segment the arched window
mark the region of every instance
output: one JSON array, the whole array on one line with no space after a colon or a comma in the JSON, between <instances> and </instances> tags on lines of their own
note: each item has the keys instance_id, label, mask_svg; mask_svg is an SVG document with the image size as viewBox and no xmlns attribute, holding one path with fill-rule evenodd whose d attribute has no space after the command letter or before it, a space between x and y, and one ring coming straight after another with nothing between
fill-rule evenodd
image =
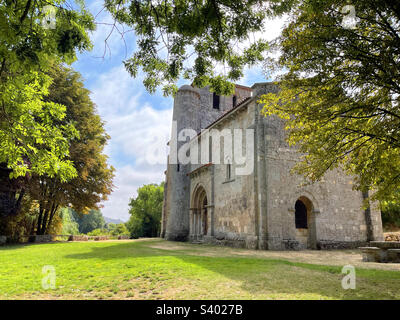
<instances>
[{"instance_id":1,"label":"arched window","mask_svg":"<svg viewBox=\"0 0 400 320\"><path fill-rule=\"evenodd\" d=\"M301 200L297 200L295 204L295 224L296 228L308 229L307 216L307 209L305 205Z\"/></svg>"}]
</instances>

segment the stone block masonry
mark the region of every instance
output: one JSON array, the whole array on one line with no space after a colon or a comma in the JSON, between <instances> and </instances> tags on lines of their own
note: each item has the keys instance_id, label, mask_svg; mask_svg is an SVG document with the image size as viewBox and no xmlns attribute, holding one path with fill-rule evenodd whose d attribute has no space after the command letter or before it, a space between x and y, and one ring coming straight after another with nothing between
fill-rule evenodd
<instances>
[{"instance_id":1,"label":"stone block masonry","mask_svg":"<svg viewBox=\"0 0 400 320\"><path fill-rule=\"evenodd\" d=\"M372 240L383 240L381 216L375 204L371 203L368 210L362 209L365 194L353 190L353 178L336 169L327 173L322 180L316 183L309 183L301 176L292 174L292 167L301 156L295 148L287 146L284 121L273 116L265 117L261 114L262 106L258 102L262 94L278 92L279 88L275 83L258 83L251 87L237 86L234 96L216 98L207 88L196 88L187 85L180 88L174 102L173 119L179 132L184 129L192 129L198 134L193 140L200 146L198 163L173 163L170 156L167 168L162 221L162 236L169 240L203 242L242 248L280 250L326 249L357 248ZM217 145L206 133L212 130L232 132L238 129L251 131L252 145L243 137L241 155L251 155L244 164L238 164L234 151L232 159L225 161L224 146L234 145L222 135ZM187 142L170 140L170 149L179 148ZM247 174L237 174L250 160L252 170ZM208 153L210 158L203 164L200 156ZM222 162L214 161L217 152Z\"/></svg>"}]
</instances>

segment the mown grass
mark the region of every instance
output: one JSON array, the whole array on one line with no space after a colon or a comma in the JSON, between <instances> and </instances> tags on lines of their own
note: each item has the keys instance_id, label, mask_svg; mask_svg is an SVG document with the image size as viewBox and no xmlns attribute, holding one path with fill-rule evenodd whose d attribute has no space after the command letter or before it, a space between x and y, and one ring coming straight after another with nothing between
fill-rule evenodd
<instances>
[{"instance_id":1,"label":"mown grass","mask_svg":"<svg viewBox=\"0 0 400 320\"><path fill-rule=\"evenodd\" d=\"M400 272L357 268L356 272L357 278L355 290L344 290L341 285L343 275L339 266L321 265L247 256L242 257L232 256L210 257L198 253L207 249L198 250L199 246L186 244L178 247L174 250L164 250L153 246L163 243L163 240L150 240L122 242L77 242L11 246L0 248L0 298L5 299L400 299ZM54 266L56 273L56 289L46 290L42 288L42 268L46 265Z\"/></svg>"}]
</instances>

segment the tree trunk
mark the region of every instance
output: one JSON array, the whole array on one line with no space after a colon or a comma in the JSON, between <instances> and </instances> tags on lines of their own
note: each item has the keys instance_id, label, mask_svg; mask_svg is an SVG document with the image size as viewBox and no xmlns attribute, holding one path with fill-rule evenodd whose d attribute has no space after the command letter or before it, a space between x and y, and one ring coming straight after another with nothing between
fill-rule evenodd
<instances>
[{"instance_id":1,"label":"tree trunk","mask_svg":"<svg viewBox=\"0 0 400 320\"><path fill-rule=\"evenodd\" d=\"M49 220L46 226L44 234L46 234L48 231L52 223L54 217L57 211L59 206L54 203L53 202L52 208L50 214Z\"/></svg>"},{"instance_id":2,"label":"tree trunk","mask_svg":"<svg viewBox=\"0 0 400 320\"><path fill-rule=\"evenodd\" d=\"M41 235L42 234L41 232L42 220L44 208L43 209L43 205L41 202L39 209L39 215L37 220L37 224L36 233L37 235Z\"/></svg>"},{"instance_id":3,"label":"tree trunk","mask_svg":"<svg viewBox=\"0 0 400 320\"><path fill-rule=\"evenodd\" d=\"M371 210L368 201L368 206L365 210L364 212L365 216L366 226L367 237L367 241L373 241L373 228L371 214ZM362 193L362 194L364 201L369 199L369 192L368 190L363 192Z\"/></svg>"},{"instance_id":4,"label":"tree trunk","mask_svg":"<svg viewBox=\"0 0 400 320\"><path fill-rule=\"evenodd\" d=\"M5 217L18 214L20 211L22 202L25 192L23 188L24 182L24 178L10 179L9 176L12 170L7 168L4 164L0 164L0 217Z\"/></svg>"}]
</instances>

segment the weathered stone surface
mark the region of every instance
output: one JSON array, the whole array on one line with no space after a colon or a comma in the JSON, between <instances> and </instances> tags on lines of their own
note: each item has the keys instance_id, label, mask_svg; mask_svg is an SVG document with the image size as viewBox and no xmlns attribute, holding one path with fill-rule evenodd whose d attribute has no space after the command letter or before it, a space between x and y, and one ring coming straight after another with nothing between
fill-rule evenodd
<instances>
[{"instance_id":1,"label":"weathered stone surface","mask_svg":"<svg viewBox=\"0 0 400 320\"><path fill-rule=\"evenodd\" d=\"M89 237L85 235L71 235L68 240L69 241L88 241Z\"/></svg>"},{"instance_id":2,"label":"weathered stone surface","mask_svg":"<svg viewBox=\"0 0 400 320\"><path fill-rule=\"evenodd\" d=\"M400 241L400 234L387 234L385 237L385 241Z\"/></svg>"},{"instance_id":3,"label":"weathered stone surface","mask_svg":"<svg viewBox=\"0 0 400 320\"><path fill-rule=\"evenodd\" d=\"M371 262L394 263L400 263L400 243L390 242L372 241L369 247L360 247L363 257L363 261Z\"/></svg>"},{"instance_id":4,"label":"weathered stone surface","mask_svg":"<svg viewBox=\"0 0 400 320\"><path fill-rule=\"evenodd\" d=\"M400 249L389 249L388 248L387 253L388 262L396 263L400 263Z\"/></svg>"},{"instance_id":5,"label":"weathered stone surface","mask_svg":"<svg viewBox=\"0 0 400 320\"><path fill-rule=\"evenodd\" d=\"M328 172L322 180L316 183L307 183L302 176L292 174L292 168L301 155L285 141L284 121L274 116L264 117L261 113L262 106L257 103L260 95L269 92L277 92L278 87L271 83L255 84L252 88L236 87L236 93L242 103L232 109L232 97L221 97L219 110L212 107L213 95L207 88L199 89L188 87L181 88L175 99L173 118L177 123L177 131L190 128L199 134L192 141L198 141L200 146L198 163L176 165L169 162L166 174L167 185L164 197L162 235L169 240L187 240L258 249L283 250L357 248L372 240L383 240L380 212L375 204L371 203L371 224L362 207L364 198L360 192L353 190L353 178L346 175L338 169ZM251 161L239 162L236 153L232 151L232 158L227 159L223 149L228 145L224 138L214 140L208 135L213 130L234 134L235 129L251 130L253 144L249 145L244 132L242 136L241 156L250 155ZM295 218L296 212L295 207L298 200L305 206L307 227L296 227ZM206 164L200 160L209 150L213 151ZM239 173L244 167L251 168L249 174ZM185 141L175 142L180 147ZM211 148L206 142L211 140Z\"/></svg>"},{"instance_id":6,"label":"weathered stone surface","mask_svg":"<svg viewBox=\"0 0 400 320\"><path fill-rule=\"evenodd\" d=\"M118 240L125 240L130 239L130 236L126 235L119 235L118 238Z\"/></svg>"},{"instance_id":7,"label":"weathered stone surface","mask_svg":"<svg viewBox=\"0 0 400 320\"><path fill-rule=\"evenodd\" d=\"M376 247L383 249L400 249L400 242L390 241L392 242L382 241L372 241L371 240L370 245Z\"/></svg>"},{"instance_id":8,"label":"weathered stone surface","mask_svg":"<svg viewBox=\"0 0 400 320\"><path fill-rule=\"evenodd\" d=\"M109 240L109 236L104 235L102 236L95 236L91 238L95 241L100 241Z\"/></svg>"},{"instance_id":9,"label":"weathered stone surface","mask_svg":"<svg viewBox=\"0 0 400 320\"><path fill-rule=\"evenodd\" d=\"M39 243L52 242L53 240L53 236L51 235L34 235L29 237L29 242Z\"/></svg>"},{"instance_id":10,"label":"weathered stone surface","mask_svg":"<svg viewBox=\"0 0 400 320\"><path fill-rule=\"evenodd\" d=\"M286 250L300 250L301 248L301 246L299 242L300 241L288 239L287 240L283 240L284 248Z\"/></svg>"},{"instance_id":11,"label":"weathered stone surface","mask_svg":"<svg viewBox=\"0 0 400 320\"><path fill-rule=\"evenodd\" d=\"M340 249L353 249L358 248L361 246L365 246L369 243L366 241L337 241L323 240L319 240L317 243L317 249L327 250Z\"/></svg>"},{"instance_id":12,"label":"weathered stone surface","mask_svg":"<svg viewBox=\"0 0 400 320\"><path fill-rule=\"evenodd\" d=\"M361 250L364 263L365 262L385 262L386 260L386 256L383 251L379 248L375 247L360 247L359 249Z\"/></svg>"}]
</instances>

